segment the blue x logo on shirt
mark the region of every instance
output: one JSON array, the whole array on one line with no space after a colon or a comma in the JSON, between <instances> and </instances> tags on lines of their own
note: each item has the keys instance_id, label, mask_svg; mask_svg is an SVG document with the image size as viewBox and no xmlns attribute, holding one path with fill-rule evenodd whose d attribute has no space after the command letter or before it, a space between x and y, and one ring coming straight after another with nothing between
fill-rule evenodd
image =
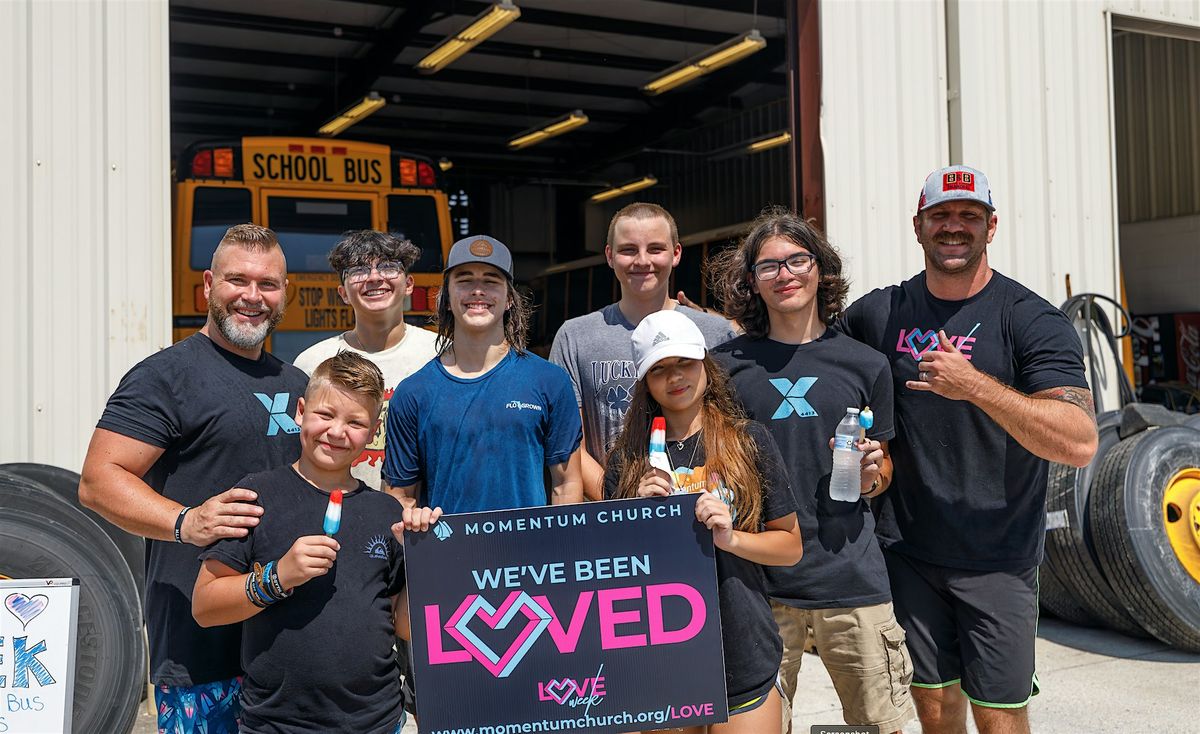
<instances>
[{"instance_id":1,"label":"blue x logo on shirt","mask_svg":"<svg viewBox=\"0 0 1200 734\"><path fill-rule=\"evenodd\" d=\"M254 393L254 395L270 414L266 435L275 436L281 428L287 434L299 433L300 428L287 412L290 393L278 393L271 397L264 393Z\"/></svg>"},{"instance_id":2,"label":"blue x logo on shirt","mask_svg":"<svg viewBox=\"0 0 1200 734\"><path fill-rule=\"evenodd\" d=\"M773 378L768 381L785 397L772 416L772 420L784 419L795 413L800 417L813 417L819 415L808 401L803 397L817 380L817 377L801 377L794 384L786 378Z\"/></svg>"}]
</instances>

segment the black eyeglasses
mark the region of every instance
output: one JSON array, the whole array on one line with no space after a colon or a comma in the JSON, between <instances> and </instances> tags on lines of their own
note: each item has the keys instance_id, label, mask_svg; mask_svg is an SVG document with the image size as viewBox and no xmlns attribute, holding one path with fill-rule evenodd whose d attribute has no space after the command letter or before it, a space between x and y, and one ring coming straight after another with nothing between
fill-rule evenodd
<instances>
[{"instance_id":1,"label":"black eyeglasses","mask_svg":"<svg viewBox=\"0 0 1200 734\"><path fill-rule=\"evenodd\" d=\"M386 280L391 280L400 276L404 271L403 267L399 262L385 261L372 266L363 265L346 268L342 273L343 280L349 283L357 284L369 279L372 271L377 272L380 277Z\"/></svg>"},{"instance_id":2,"label":"black eyeglasses","mask_svg":"<svg viewBox=\"0 0 1200 734\"><path fill-rule=\"evenodd\" d=\"M795 275L802 275L810 272L816 262L816 258L808 253L797 253L787 258L775 260L763 260L753 264L752 271L757 280L771 280L778 277L781 266L786 266L789 272Z\"/></svg>"}]
</instances>

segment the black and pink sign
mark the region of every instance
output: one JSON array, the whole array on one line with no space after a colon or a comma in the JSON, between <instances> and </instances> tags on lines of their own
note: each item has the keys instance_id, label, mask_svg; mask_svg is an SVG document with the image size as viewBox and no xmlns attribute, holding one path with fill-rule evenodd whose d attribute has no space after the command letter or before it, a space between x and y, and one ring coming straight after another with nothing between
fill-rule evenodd
<instances>
[{"instance_id":1,"label":"black and pink sign","mask_svg":"<svg viewBox=\"0 0 1200 734\"><path fill-rule=\"evenodd\" d=\"M665 498L616 501L445 516L429 533L406 533L405 545L418 716L423 732L471 730L478 732L584 730L596 732L625 732L725 722L727 709L712 533L694 520L695 494Z\"/></svg>"}]
</instances>

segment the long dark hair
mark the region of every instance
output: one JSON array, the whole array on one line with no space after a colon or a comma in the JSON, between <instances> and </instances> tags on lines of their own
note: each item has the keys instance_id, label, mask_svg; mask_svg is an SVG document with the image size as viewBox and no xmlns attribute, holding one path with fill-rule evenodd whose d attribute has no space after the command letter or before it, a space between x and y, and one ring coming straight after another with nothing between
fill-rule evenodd
<instances>
[{"instance_id":1,"label":"long dark hair","mask_svg":"<svg viewBox=\"0 0 1200 734\"><path fill-rule=\"evenodd\" d=\"M527 350L527 335L532 309L530 299L510 280L506 280L507 290L507 303L503 318L505 342L519 355L524 355ZM439 355L453 349L454 325L454 317L448 301L449 283L449 273L443 276L443 284L438 294L436 314L437 336L435 348Z\"/></svg>"},{"instance_id":2,"label":"long dark hair","mask_svg":"<svg viewBox=\"0 0 1200 734\"><path fill-rule=\"evenodd\" d=\"M827 325L832 324L844 308L850 282L842 275L842 260L836 249L816 226L784 207L771 207L762 212L740 243L717 254L710 263L707 272L709 286L723 306L723 315L738 322L751 338L764 338L769 332L770 324L767 309L760 295L750 289L754 278L752 267L763 245L772 237L780 237L809 251L815 258L820 275L816 299L819 318Z\"/></svg>"},{"instance_id":3,"label":"long dark hair","mask_svg":"<svg viewBox=\"0 0 1200 734\"><path fill-rule=\"evenodd\" d=\"M762 511L762 483L757 461L759 449L746 431L748 420L731 393L725 371L706 354L702 361L707 377L707 386L702 398L701 419L707 472L718 474L734 494L735 528L748 532L758 532ZM644 378L637 381L622 432L614 444L611 454L615 458L619 471L617 498L636 498L639 480L649 468L647 451L653 418L661 414L661 408L651 395Z\"/></svg>"}]
</instances>

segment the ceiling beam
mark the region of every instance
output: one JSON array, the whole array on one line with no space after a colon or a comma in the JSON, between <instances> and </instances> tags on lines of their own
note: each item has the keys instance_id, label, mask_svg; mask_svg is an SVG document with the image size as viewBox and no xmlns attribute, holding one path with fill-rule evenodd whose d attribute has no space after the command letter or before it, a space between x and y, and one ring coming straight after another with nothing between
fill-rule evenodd
<instances>
[{"instance_id":1,"label":"ceiling beam","mask_svg":"<svg viewBox=\"0 0 1200 734\"><path fill-rule=\"evenodd\" d=\"M337 85L321 98L307 118L299 124L299 128L315 130L351 103L361 99L373 90L383 71L387 69L394 63L396 58L434 17L438 10L439 0L416 0L406 4L403 13L393 18L390 26L373 39L365 54L345 62L346 72Z\"/></svg>"},{"instance_id":2,"label":"ceiling beam","mask_svg":"<svg viewBox=\"0 0 1200 734\"><path fill-rule=\"evenodd\" d=\"M171 4L168 19L173 22L246 30L350 41L372 42L381 31L371 27L296 19L279 16L229 12Z\"/></svg>"}]
</instances>

